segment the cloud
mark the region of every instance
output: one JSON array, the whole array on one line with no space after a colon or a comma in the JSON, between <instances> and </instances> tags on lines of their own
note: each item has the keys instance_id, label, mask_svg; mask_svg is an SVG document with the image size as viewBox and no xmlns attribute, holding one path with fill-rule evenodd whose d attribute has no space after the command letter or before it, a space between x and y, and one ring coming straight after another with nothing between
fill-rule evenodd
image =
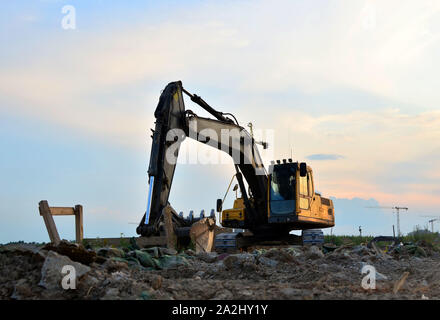
<instances>
[{"instance_id":1,"label":"cloud","mask_svg":"<svg viewBox=\"0 0 440 320\"><path fill-rule=\"evenodd\" d=\"M345 158L344 156L336 154L314 154L306 156L307 159L312 160L336 160Z\"/></svg>"},{"instance_id":2,"label":"cloud","mask_svg":"<svg viewBox=\"0 0 440 320\"><path fill-rule=\"evenodd\" d=\"M58 31L42 38L38 45L26 47L15 57L2 62L2 74L0 78L1 97L9 103L4 106L22 114L72 126L80 120L85 122L84 129L103 136L114 128L116 136L126 131L130 137L135 129L138 134L144 125L138 121L141 108L156 105L159 92L168 81L181 79L193 87L232 88L246 96L297 90L311 95L337 88L355 89L377 96L386 97L402 103L412 103L423 108L437 106L440 101L436 91L431 89L440 68L436 58L439 47L436 35L440 29L438 16L440 4L436 1L413 2L391 1L385 3L369 0L369 10L365 10L365 1L355 1L317 10L314 5L281 0L276 7L269 1L244 1L221 4L210 2L198 7L177 8L163 20L118 26L119 30L83 30L74 34ZM372 12L377 15L371 28L364 28L364 13ZM111 96L117 100L132 99L128 105L113 103ZM266 23L255 24L258 20ZM4 48L14 47L13 43Z\"/></svg>"},{"instance_id":3,"label":"cloud","mask_svg":"<svg viewBox=\"0 0 440 320\"><path fill-rule=\"evenodd\" d=\"M335 158L339 161L317 161L313 163L314 177L322 194L342 198L373 197L382 203L399 203L404 201L413 206L422 203L427 206L440 206L438 194L429 190L438 190L440 155L432 152L440 147L440 97L435 86L440 71L439 18L440 1L367 1L354 0L347 3L323 4L318 11L316 3L280 1L275 7L271 1L235 1L226 3L207 2L197 7L176 8L162 19L151 20L147 12L142 22L134 23L114 12L114 18L128 23L94 29L84 20L82 29L72 33L48 29L33 29L32 37L16 34L3 45L0 80L0 112L34 119L42 124L54 124L115 145L127 145L145 150L145 141L150 142L148 129L154 125L153 113L161 91L169 81L181 79L186 87L197 91L213 106L222 111L232 111L244 123L252 121L257 128L274 129L274 159L290 157L291 151L296 159L320 160ZM424 168L413 174L405 173L406 167ZM375 23L365 25L365 19Z\"/></svg>"}]
</instances>

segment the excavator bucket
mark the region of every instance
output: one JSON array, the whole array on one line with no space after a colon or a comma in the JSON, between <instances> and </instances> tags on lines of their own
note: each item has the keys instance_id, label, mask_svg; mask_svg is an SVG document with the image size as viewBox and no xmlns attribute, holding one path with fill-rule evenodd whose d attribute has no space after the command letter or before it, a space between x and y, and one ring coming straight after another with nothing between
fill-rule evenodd
<instances>
[{"instance_id":1,"label":"excavator bucket","mask_svg":"<svg viewBox=\"0 0 440 320\"><path fill-rule=\"evenodd\" d=\"M195 252L210 252L213 250L215 233L215 219L211 218L204 218L195 223L191 226L190 233L190 237L195 246Z\"/></svg>"}]
</instances>

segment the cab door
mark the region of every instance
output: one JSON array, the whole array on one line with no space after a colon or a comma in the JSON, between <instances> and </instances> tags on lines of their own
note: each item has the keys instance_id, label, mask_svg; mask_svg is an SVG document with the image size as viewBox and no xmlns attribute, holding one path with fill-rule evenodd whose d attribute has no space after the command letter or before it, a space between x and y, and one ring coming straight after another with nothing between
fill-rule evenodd
<instances>
[{"instance_id":1,"label":"cab door","mask_svg":"<svg viewBox=\"0 0 440 320\"><path fill-rule=\"evenodd\" d=\"M299 190L298 189L299 205L300 213L307 215L309 215L311 211L311 201L313 194L313 189L312 182L310 174L310 172L307 172L307 175L303 176L303 177L298 174L297 178L299 182L298 186Z\"/></svg>"},{"instance_id":2,"label":"cab door","mask_svg":"<svg viewBox=\"0 0 440 320\"><path fill-rule=\"evenodd\" d=\"M319 218L322 214L322 209L320 205L321 201L319 195L315 194L314 190L314 186L313 173L311 169L308 172L309 193L310 197L310 213L312 217Z\"/></svg>"}]
</instances>

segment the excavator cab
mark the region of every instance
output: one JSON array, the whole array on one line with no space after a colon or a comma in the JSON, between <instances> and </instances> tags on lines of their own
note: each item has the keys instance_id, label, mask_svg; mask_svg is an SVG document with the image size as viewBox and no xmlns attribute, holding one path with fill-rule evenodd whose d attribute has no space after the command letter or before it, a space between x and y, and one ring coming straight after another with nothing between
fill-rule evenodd
<instances>
[{"instance_id":1,"label":"excavator cab","mask_svg":"<svg viewBox=\"0 0 440 320\"><path fill-rule=\"evenodd\" d=\"M305 163L294 162L290 159L282 161L278 160L270 165L267 183L267 223L275 227L278 226L285 230L321 228L332 227L334 223L333 201L323 197L314 191L313 173L311 168ZM222 209L223 200L218 199L217 206L217 211L222 214L220 222L223 227L247 229L249 219L249 212L242 197L236 197L232 209ZM251 204L255 204L255 200L252 196L250 199Z\"/></svg>"},{"instance_id":2,"label":"excavator cab","mask_svg":"<svg viewBox=\"0 0 440 320\"><path fill-rule=\"evenodd\" d=\"M297 163L287 162L286 162L273 165L273 169L268 182L270 184L269 189L269 223L274 222L285 222L293 220L296 213L296 207L297 197L296 193L297 169Z\"/></svg>"},{"instance_id":3,"label":"excavator cab","mask_svg":"<svg viewBox=\"0 0 440 320\"><path fill-rule=\"evenodd\" d=\"M283 224L288 225L291 230L298 229L303 230L317 228L326 228L334 226L334 209L332 200L321 196L320 194L315 192L314 185L312 168L305 163L294 162L291 159L282 161L278 160L276 164L273 163L269 168L270 175L268 181L269 185L268 206L268 224Z\"/></svg>"}]
</instances>

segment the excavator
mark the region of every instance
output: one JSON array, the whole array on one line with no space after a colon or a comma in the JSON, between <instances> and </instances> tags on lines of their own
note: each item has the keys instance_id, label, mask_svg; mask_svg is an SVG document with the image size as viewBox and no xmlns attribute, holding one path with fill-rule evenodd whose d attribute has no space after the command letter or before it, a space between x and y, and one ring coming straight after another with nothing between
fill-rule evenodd
<instances>
[{"instance_id":1,"label":"excavator","mask_svg":"<svg viewBox=\"0 0 440 320\"><path fill-rule=\"evenodd\" d=\"M314 182L312 168L305 163L287 159L272 161L267 171L264 166L258 150L257 143L267 149L267 143L255 139L237 120L233 114L217 111L196 94L192 94L183 88L181 80L168 84L162 92L155 113L155 127L152 131L152 143L148 173L148 197L146 210L136 230L139 235L147 237L163 234L164 220L168 221L168 230L175 234L176 239L185 239L182 243L188 242L197 227L201 230L199 235L207 231L213 234L215 227L215 213L208 217L201 216L197 218L192 215L186 218L176 212L168 202L181 142L188 137L227 153L233 158L235 171L233 176L237 181L235 188L240 190L241 196L236 198L231 209L223 209L224 199L217 199L216 208L220 218L219 224L226 230L242 228L243 232L226 232L218 233L215 238L215 247L222 249L229 247L238 249L266 241L290 241L295 237L289 233L293 230L317 229L333 227L335 223L335 214L332 200L316 192ZM185 109L184 94L215 118L200 117L191 110ZM202 246L205 251L210 251L214 246L211 239L210 244Z\"/></svg>"}]
</instances>

